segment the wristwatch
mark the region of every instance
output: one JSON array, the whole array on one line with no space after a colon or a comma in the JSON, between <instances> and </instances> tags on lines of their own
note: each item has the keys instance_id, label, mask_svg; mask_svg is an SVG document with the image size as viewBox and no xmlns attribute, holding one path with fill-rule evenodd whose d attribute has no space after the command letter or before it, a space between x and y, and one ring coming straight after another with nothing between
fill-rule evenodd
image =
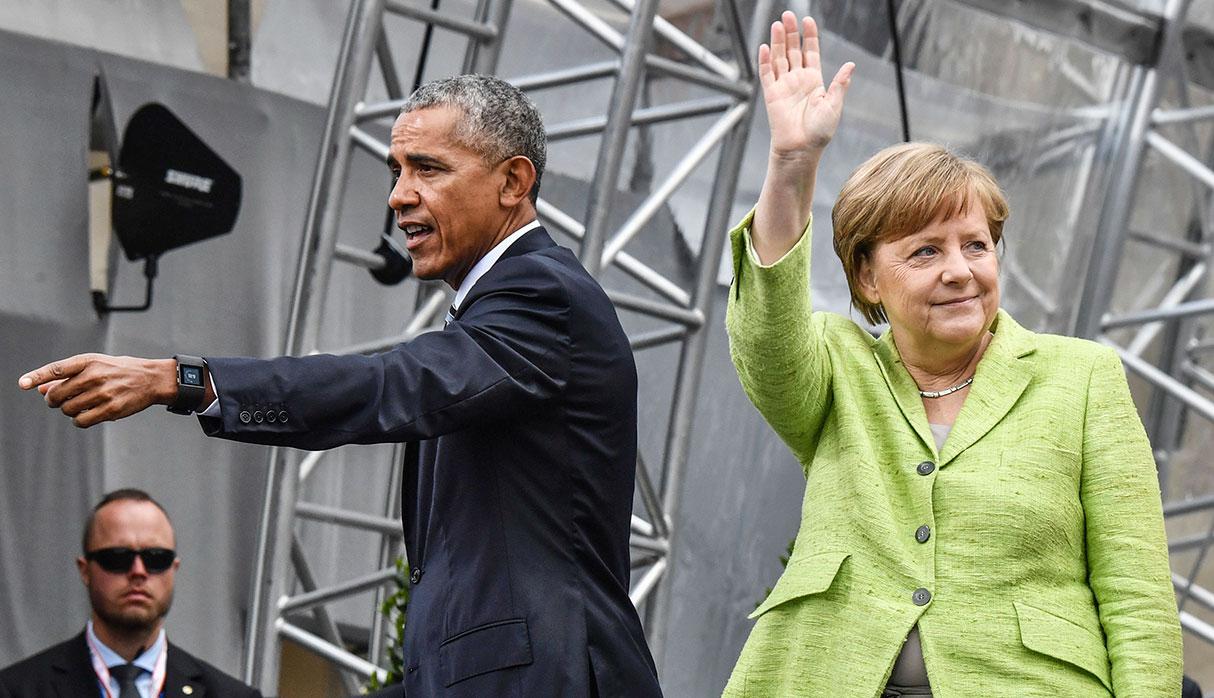
<instances>
[{"instance_id":1,"label":"wristwatch","mask_svg":"<svg viewBox=\"0 0 1214 698\"><path fill-rule=\"evenodd\" d=\"M167 407L168 411L178 414L189 415L201 408L205 395L205 387L204 378L207 367L203 358L178 354L173 357L177 364L177 380L178 390L176 400Z\"/></svg>"}]
</instances>

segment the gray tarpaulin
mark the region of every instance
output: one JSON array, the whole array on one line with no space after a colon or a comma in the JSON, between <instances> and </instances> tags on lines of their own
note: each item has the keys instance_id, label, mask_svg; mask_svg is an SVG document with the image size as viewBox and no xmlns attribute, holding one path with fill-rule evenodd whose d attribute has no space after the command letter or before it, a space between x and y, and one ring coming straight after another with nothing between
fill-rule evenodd
<instances>
[{"instance_id":1,"label":"gray tarpaulin","mask_svg":"<svg viewBox=\"0 0 1214 698\"><path fill-rule=\"evenodd\" d=\"M230 671L238 669L264 460L260 449L203 438L194 418L175 418L158 408L139 418L84 431L41 405L39 395L17 391L14 380L24 371L61 356L85 350L162 357L178 353L266 354L279 346L285 295L292 279L300 217L309 186L322 114L317 107L221 80L0 32L0 129L0 387L0 663L5 664L79 631L87 617L87 603L74 566L84 514L103 491L122 486L145 487L166 506L176 525L182 565L168 628L171 639ZM116 314L100 321L92 310L88 285L86 149L94 77L103 72L111 93L120 130L136 107L151 100L164 103L244 176L245 205L232 235L172 252L162 259L154 304L147 314ZM135 302L143 297L141 266L118 261L114 301Z\"/></svg>"}]
</instances>

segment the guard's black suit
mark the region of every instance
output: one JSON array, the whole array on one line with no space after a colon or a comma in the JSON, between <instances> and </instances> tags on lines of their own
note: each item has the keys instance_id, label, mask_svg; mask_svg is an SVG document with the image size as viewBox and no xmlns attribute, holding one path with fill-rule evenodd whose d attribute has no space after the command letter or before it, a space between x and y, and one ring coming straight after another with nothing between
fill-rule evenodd
<instances>
[{"instance_id":1,"label":"guard's black suit","mask_svg":"<svg viewBox=\"0 0 1214 698\"><path fill-rule=\"evenodd\" d=\"M100 685L91 663L87 641L83 632L69 640L45 650L0 671L0 698L95 698L101 694ZM261 694L169 642L167 649L164 696L189 696L197 698L260 698Z\"/></svg>"},{"instance_id":2,"label":"guard's black suit","mask_svg":"<svg viewBox=\"0 0 1214 698\"><path fill-rule=\"evenodd\" d=\"M509 696L535 698L597 695L636 698L660 695L654 666L628 593L630 522L636 459L636 371L628 342L608 297L572 255L539 228L520 237L474 286L451 324L374 356L319 356L265 360L207 358L220 397L222 419L202 418L208 434L250 442L321 450L348 443L409 442L403 495L406 544L413 576L405 639L407 696Z\"/></svg>"}]
</instances>

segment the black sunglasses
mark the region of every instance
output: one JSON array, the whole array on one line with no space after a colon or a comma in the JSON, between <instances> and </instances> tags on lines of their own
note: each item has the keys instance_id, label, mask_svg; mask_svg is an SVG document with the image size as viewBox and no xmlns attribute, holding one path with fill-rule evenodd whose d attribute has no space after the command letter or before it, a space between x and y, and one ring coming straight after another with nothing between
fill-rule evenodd
<instances>
[{"instance_id":1,"label":"black sunglasses","mask_svg":"<svg viewBox=\"0 0 1214 698\"><path fill-rule=\"evenodd\" d=\"M164 548L153 548L135 549L123 547L110 547L86 552L84 556L86 560L97 562L105 571L112 573L128 573L132 567L136 556L140 557L147 572L151 574L163 573L170 568L176 558L175 550Z\"/></svg>"}]
</instances>

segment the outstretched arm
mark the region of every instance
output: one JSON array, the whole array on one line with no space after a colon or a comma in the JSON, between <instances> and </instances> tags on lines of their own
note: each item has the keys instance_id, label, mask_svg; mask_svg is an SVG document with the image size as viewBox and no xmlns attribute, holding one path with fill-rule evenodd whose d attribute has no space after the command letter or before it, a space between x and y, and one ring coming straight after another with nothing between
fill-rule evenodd
<instances>
[{"instance_id":1,"label":"outstretched arm","mask_svg":"<svg viewBox=\"0 0 1214 698\"><path fill-rule=\"evenodd\" d=\"M120 419L137 413L154 404L171 405L177 398L177 368L175 359L148 359L91 353L77 355L47 364L22 376L17 383L22 390L36 389L43 395L48 406L59 409L79 427L89 427L102 422ZM208 374L204 378L206 393L202 405L208 404L215 399L210 378Z\"/></svg>"},{"instance_id":2,"label":"outstretched arm","mask_svg":"<svg viewBox=\"0 0 1214 698\"><path fill-rule=\"evenodd\" d=\"M758 202L751 231L754 248L763 264L772 264L789 251L800 238L810 215L817 167L822 153L834 134L841 117L845 95L855 68L854 62L841 66L828 88L823 81L817 27L812 17L803 17L799 33L795 14L786 10L780 20L771 26L770 43L759 47L758 65L771 136L768 168Z\"/></svg>"}]
</instances>

